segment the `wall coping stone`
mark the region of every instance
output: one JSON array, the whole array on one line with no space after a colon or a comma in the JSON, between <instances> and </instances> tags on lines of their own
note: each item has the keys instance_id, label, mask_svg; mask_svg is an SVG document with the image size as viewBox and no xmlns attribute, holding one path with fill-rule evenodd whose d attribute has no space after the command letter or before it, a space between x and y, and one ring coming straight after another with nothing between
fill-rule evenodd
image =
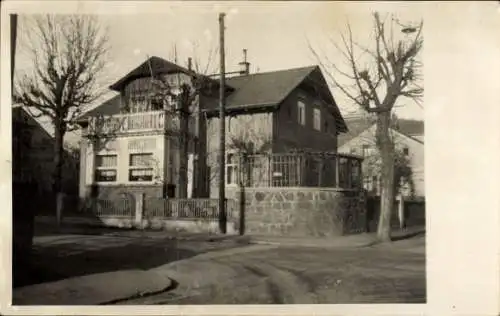
<instances>
[{"instance_id":1,"label":"wall coping stone","mask_svg":"<svg viewBox=\"0 0 500 316\"><path fill-rule=\"evenodd\" d=\"M332 188L334 187L243 187L245 188L237 187L226 187L226 191L228 189L235 190L254 191L281 191L285 190L290 191L303 191L312 192L317 191L340 192L352 192L361 191L357 189Z\"/></svg>"}]
</instances>

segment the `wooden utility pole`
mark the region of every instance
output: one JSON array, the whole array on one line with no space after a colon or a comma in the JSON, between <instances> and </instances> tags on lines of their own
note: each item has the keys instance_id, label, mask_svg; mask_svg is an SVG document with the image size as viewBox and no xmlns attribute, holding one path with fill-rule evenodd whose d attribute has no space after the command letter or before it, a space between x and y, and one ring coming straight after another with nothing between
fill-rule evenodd
<instances>
[{"instance_id":1,"label":"wooden utility pole","mask_svg":"<svg viewBox=\"0 0 500 316\"><path fill-rule=\"evenodd\" d=\"M220 129L219 133L220 138L219 159L219 209L220 213L219 218L219 222L221 231L224 235L226 232L226 222L227 224L226 215L225 192L225 67L224 34L225 30L224 21L225 13L220 13L219 16L220 40L220 85L219 96L220 104L219 113Z\"/></svg>"},{"instance_id":2,"label":"wooden utility pole","mask_svg":"<svg viewBox=\"0 0 500 316\"><path fill-rule=\"evenodd\" d=\"M16 14L10 14L11 40L10 38L11 44L11 93L13 97L14 95L13 87L13 82L15 63L16 48L17 36L17 25L18 15Z\"/></svg>"}]
</instances>

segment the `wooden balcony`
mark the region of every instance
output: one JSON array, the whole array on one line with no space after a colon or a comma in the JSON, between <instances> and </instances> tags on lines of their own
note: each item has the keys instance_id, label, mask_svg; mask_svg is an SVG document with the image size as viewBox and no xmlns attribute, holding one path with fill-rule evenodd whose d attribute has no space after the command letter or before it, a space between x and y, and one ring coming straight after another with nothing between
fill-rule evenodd
<instances>
[{"instance_id":1,"label":"wooden balcony","mask_svg":"<svg viewBox=\"0 0 500 316\"><path fill-rule=\"evenodd\" d=\"M180 129L180 123L179 116L176 114L167 113L164 111L153 111L149 112L124 114L119 114L110 116L94 117L89 117L89 125L86 135L102 135L119 134L141 132L167 131L178 132Z\"/></svg>"}]
</instances>

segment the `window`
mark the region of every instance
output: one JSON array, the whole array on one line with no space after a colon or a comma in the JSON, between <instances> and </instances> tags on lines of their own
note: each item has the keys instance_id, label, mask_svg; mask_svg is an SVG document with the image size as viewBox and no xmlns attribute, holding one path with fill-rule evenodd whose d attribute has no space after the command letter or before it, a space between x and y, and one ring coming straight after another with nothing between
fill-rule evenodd
<instances>
[{"instance_id":1,"label":"window","mask_svg":"<svg viewBox=\"0 0 500 316\"><path fill-rule=\"evenodd\" d=\"M298 101L298 114L297 119L298 117L298 123L302 125L305 125L305 103L302 101Z\"/></svg>"},{"instance_id":2,"label":"window","mask_svg":"<svg viewBox=\"0 0 500 316\"><path fill-rule=\"evenodd\" d=\"M163 100L161 98L155 97L156 98L152 98L150 102L151 102L151 110L154 111L162 110L164 107Z\"/></svg>"},{"instance_id":3,"label":"window","mask_svg":"<svg viewBox=\"0 0 500 316\"><path fill-rule=\"evenodd\" d=\"M313 125L314 129L318 130L319 132L321 129L321 113L320 109L316 108L315 107L313 114Z\"/></svg>"},{"instance_id":4,"label":"window","mask_svg":"<svg viewBox=\"0 0 500 316\"><path fill-rule=\"evenodd\" d=\"M129 181L133 182L142 181L153 181L153 167L152 163L153 159L153 153L140 153L138 154L130 154L129 167L130 165L129 172Z\"/></svg>"},{"instance_id":5,"label":"window","mask_svg":"<svg viewBox=\"0 0 500 316\"><path fill-rule=\"evenodd\" d=\"M362 146L362 151L363 157L368 157L374 154L374 149L370 146L366 144L365 144L363 145Z\"/></svg>"},{"instance_id":6,"label":"window","mask_svg":"<svg viewBox=\"0 0 500 316\"><path fill-rule=\"evenodd\" d=\"M106 155L96 155L96 167L95 178L96 182L113 182L117 180L117 155Z\"/></svg>"},{"instance_id":7,"label":"window","mask_svg":"<svg viewBox=\"0 0 500 316\"><path fill-rule=\"evenodd\" d=\"M237 184L238 179L238 158L236 154L232 153L228 153L226 157L226 184L230 185Z\"/></svg>"},{"instance_id":8,"label":"window","mask_svg":"<svg viewBox=\"0 0 500 316\"><path fill-rule=\"evenodd\" d=\"M403 154L404 156L408 156L409 154L409 149L410 148L407 147L403 148Z\"/></svg>"}]
</instances>

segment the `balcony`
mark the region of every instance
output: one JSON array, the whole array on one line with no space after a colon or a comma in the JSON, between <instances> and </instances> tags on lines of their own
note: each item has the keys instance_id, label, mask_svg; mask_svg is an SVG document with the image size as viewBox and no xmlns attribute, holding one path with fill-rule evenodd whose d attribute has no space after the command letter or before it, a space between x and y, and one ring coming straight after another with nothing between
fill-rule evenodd
<instances>
[{"instance_id":1,"label":"balcony","mask_svg":"<svg viewBox=\"0 0 500 316\"><path fill-rule=\"evenodd\" d=\"M171 131L175 132L180 130L180 123L179 116L176 114L167 113L164 111L150 111L152 112L133 113L99 117L89 117L89 127L86 135L108 135L140 132L163 131Z\"/></svg>"}]
</instances>

